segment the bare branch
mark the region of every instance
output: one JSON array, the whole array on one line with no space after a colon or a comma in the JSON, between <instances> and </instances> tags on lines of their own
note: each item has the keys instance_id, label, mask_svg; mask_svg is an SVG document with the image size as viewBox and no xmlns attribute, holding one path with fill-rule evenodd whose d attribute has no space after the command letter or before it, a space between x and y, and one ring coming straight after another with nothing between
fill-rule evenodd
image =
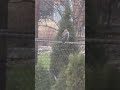
<instances>
[{"instance_id":1,"label":"bare branch","mask_svg":"<svg viewBox=\"0 0 120 90\"><path fill-rule=\"evenodd\" d=\"M53 19L52 18L48 18L51 20L59 27L58 23Z\"/></svg>"},{"instance_id":2,"label":"bare branch","mask_svg":"<svg viewBox=\"0 0 120 90\"><path fill-rule=\"evenodd\" d=\"M39 26L48 27L54 30L55 31L59 31L57 29L47 25L37 25Z\"/></svg>"},{"instance_id":3,"label":"bare branch","mask_svg":"<svg viewBox=\"0 0 120 90\"><path fill-rule=\"evenodd\" d=\"M62 15L62 10L60 10L60 8L55 5L54 4L55 8L53 9L56 9L60 15L61 17ZM48 2L45 0L44 2L51 6L52 7L54 6L52 5Z\"/></svg>"}]
</instances>

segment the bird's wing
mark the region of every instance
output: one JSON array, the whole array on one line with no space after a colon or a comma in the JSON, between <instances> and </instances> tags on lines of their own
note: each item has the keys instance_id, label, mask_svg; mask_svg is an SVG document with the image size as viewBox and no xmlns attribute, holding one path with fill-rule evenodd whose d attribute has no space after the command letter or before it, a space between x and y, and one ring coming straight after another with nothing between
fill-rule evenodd
<instances>
[{"instance_id":1,"label":"bird's wing","mask_svg":"<svg viewBox=\"0 0 120 90\"><path fill-rule=\"evenodd\" d=\"M68 39L69 37L69 31L68 33Z\"/></svg>"},{"instance_id":2,"label":"bird's wing","mask_svg":"<svg viewBox=\"0 0 120 90\"><path fill-rule=\"evenodd\" d=\"M62 33L62 39L65 35L64 34L65 32Z\"/></svg>"},{"instance_id":3,"label":"bird's wing","mask_svg":"<svg viewBox=\"0 0 120 90\"><path fill-rule=\"evenodd\" d=\"M69 36L69 32L67 33L66 34L66 40L68 40Z\"/></svg>"}]
</instances>

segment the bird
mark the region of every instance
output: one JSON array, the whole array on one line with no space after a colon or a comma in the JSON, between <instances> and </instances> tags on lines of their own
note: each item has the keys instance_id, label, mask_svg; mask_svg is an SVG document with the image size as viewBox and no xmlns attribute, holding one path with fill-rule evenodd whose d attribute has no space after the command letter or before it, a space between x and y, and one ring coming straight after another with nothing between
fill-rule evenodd
<instances>
[{"instance_id":1,"label":"bird","mask_svg":"<svg viewBox=\"0 0 120 90\"><path fill-rule=\"evenodd\" d=\"M62 43L64 44L69 38L69 32L66 28L62 34Z\"/></svg>"}]
</instances>

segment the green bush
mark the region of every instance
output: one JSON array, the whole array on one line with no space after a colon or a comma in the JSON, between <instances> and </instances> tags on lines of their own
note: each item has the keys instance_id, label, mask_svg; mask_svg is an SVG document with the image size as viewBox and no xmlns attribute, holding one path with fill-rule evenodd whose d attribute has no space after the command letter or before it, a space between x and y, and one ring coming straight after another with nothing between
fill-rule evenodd
<instances>
[{"instance_id":1,"label":"green bush","mask_svg":"<svg viewBox=\"0 0 120 90\"><path fill-rule=\"evenodd\" d=\"M36 66L35 69L35 90L50 90L52 83L53 79L52 81L51 75L47 69L42 67L40 64Z\"/></svg>"},{"instance_id":2,"label":"green bush","mask_svg":"<svg viewBox=\"0 0 120 90\"><path fill-rule=\"evenodd\" d=\"M67 67L68 68L66 68L62 71L61 71L57 81L52 90L84 90L85 88L85 56L80 54L73 54L75 55L70 55L69 59L69 63Z\"/></svg>"},{"instance_id":3,"label":"green bush","mask_svg":"<svg viewBox=\"0 0 120 90\"><path fill-rule=\"evenodd\" d=\"M65 72L67 76L67 80L66 81L67 85L66 90L85 90L85 85L84 87L85 83L85 59L84 55L80 54L74 54L76 55L71 55L70 58L70 62Z\"/></svg>"}]
</instances>

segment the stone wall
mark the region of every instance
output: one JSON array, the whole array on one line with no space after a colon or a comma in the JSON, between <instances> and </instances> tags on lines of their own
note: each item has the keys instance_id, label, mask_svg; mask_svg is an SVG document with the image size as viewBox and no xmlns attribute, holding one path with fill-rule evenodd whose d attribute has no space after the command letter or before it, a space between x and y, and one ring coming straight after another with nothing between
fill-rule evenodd
<instances>
[{"instance_id":1,"label":"stone wall","mask_svg":"<svg viewBox=\"0 0 120 90\"><path fill-rule=\"evenodd\" d=\"M35 3L31 2L16 2L19 0L10 0L8 6L8 27L7 32L9 32L9 36L7 36L7 52L8 50L7 54L7 58L8 62L10 61L14 62L14 60L16 64L18 62L22 63L24 62L28 62L30 63L31 61L34 62L35 57L34 53L35 55L35 46L34 42L35 44L34 38L35 40Z\"/></svg>"},{"instance_id":2,"label":"stone wall","mask_svg":"<svg viewBox=\"0 0 120 90\"><path fill-rule=\"evenodd\" d=\"M34 17L35 19L34 15L35 17L34 3L26 2L23 2L19 3L9 3L8 6L8 28L19 28L20 29L21 27L21 31L26 29L30 31L33 31L35 26Z\"/></svg>"}]
</instances>

